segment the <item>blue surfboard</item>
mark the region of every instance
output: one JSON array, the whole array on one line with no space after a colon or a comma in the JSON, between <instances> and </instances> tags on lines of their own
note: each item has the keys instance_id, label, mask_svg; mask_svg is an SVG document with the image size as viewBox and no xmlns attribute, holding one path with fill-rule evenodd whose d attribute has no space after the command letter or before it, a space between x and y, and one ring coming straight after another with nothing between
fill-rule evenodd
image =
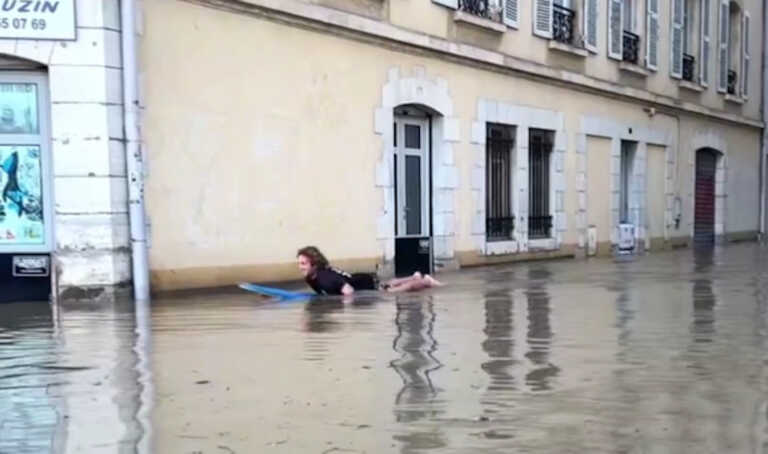
<instances>
[{"instance_id":1,"label":"blue surfboard","mask_svg":"<svg viewBox=\"0 0 768 454\"><path fill-rule=\"evenodd\" d=\"M317 295L313 293L299 292L286 290L277 288L259 285L251 283L240 283L238 286L242 289L251 292L278 299L283 301L296 300L307 300Z\"/></svg>"}]
</instances>

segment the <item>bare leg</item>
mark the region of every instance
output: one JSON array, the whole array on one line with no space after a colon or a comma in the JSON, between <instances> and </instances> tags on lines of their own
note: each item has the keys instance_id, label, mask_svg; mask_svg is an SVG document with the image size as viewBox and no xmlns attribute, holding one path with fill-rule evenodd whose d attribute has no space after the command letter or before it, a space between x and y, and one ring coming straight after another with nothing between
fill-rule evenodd
<instances>
[{"instance_id":1,"label":"bare leg","mask_svg":"<svg viewBox=\"0 0 768 454\"><path fill-rule=\"evenodd\" d=\"M386 289L390 292L398 292L417 291L429 288L443 286L444 284L429 275L422 275L416 272L413 276L392 281Z\"/></svg>"},{"instance_id":2,"label":"bare leg","mask_svg":"<svg viewBox=\"0 0 768 454\"><path fill-rule=\"evenodd\" d=\"M428 275L424 275L424 280L428 282L430 288L431 287L440 287L445 285L445 284L435 279L432 276Z\"/></svg>"},{"instance_id":3,"label":"bare leg","mask_svg":"<svg viewBox=\"0 0 768 454\"><path fill-rule=\"evenodd\" d=\"M388 292L393 293L406 292L422 290L422 289L429 288L429 286L423 278L418 278L412 277L406 281L398 283L398 285L390 286L387 290Z\"/></svg>"},{"instance_id":4,"label":"bare leg","mask_svg":"<svg viewBox=\"0 0 768 454\"><path fill-rule=\"evenodd\" d=\"M400 285L404 283L409 282L415 279L421 279L423 275L417 271L412 275L407 277L401 278L396 278L388 280L384 285L389 287L396 286Z\"/></svg>"}]
</instances>

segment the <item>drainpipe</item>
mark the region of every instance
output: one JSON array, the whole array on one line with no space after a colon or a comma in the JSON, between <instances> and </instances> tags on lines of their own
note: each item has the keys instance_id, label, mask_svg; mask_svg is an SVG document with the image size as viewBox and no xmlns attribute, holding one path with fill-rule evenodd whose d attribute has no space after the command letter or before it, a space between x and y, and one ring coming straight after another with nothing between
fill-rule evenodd
<instances>
[{"instance_id":1,"label":"drainpipe","mask_svg":"<svg viewBox=\"0 0 768 454\"><path fill-rule=\"evenodd\" d=\"M136 0L121 0L121 39L123 70L123 103L125 148L128 185L130 234L132 257L132 275L135 301L148 301L150 296L149 287L149 274L143 191L143 177L142 152L140 143L137 52L136 47Z\"/></svg>"},{"instance_id":2,"label":"drainpipe","mask_svg":"<svg viewBox=\"0 0 768 454\"><path fill-rule=\"evenodd\" d=\"M768 209L768 128L766 124L768 121L768 49L765 48L768 43L768 0L763 0L763 31L764 33L762 55L762 114L763 130L761 147L760 166L760 182L761 186L760 197L760 236L765 241L768 226L766 224L768 215L765 213Z\"/></svg>"}]
</instances>

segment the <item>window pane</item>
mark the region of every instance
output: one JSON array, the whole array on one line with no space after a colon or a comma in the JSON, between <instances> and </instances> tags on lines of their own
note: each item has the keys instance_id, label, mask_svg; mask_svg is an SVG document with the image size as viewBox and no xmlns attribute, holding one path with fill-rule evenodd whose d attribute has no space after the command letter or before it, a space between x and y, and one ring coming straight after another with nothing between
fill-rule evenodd
<instances>
[{"instance_id":1,"label":"window pane","mask_svg":"<svg viewBox=\"0 0 768 454\"><path fill-rule=\"evenodd\" d=\"M16 244L37 245L44 244L43 214L42 207L41 152L39 146L17 146L1 145L0 150L0 203L0 244Z\"/></svg>"},{"instance_id":2,"label":"window pane","mask_svg":"<svg viewBox=\"0 0 768 454\"><path fill-rule=\"evenodd\" d=\"M406 235L418 235L422 234L421 227L422 196L421 179L421 157L417 156L406 156L405 179L406 213Z\"/></svg>"},{"instance_id":3,"label":"window pane","mask_svg":"<svg viewBox=\"0 0 768 454\"><path fill-rule=\"evenodd\" d=\"M405 147L411 149L421 149L421 129L419 125L405 124Z\"/></svg>"},{"instance_id":4,"label":"window pane","mask_svg":"<svg viewBox=\"0 0 768 454\"><path fill-rule=\"evenodd\" d=\"M35 134L39 133L38 115L37 106L37 88L36 84L28 83L0 83L0 134Z\"/></svg>"},{"instance_id":5,"label":"window pane","mask_svg":"<svg viewBox=\"0 0 768 454\"><path fill-rule=\"evenodd\" d=\"M634 32L633 21L633 9L632 0L624 0L623 10L624 16L624 21L623 28L624 30Z\"/></svg>"}]
</instances>

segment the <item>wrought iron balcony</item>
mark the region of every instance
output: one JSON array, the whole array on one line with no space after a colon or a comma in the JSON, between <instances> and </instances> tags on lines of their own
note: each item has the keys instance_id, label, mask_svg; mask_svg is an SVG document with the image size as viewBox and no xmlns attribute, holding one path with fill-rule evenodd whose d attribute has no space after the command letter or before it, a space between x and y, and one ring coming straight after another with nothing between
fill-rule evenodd
<instances>
[{"instance_id":1,"label":"wrought iron balcony","mask_svg":"<svg viewBox=\"0 0 768 454\"><path fill-rule=\"evenodd\" d=\"M553 216L529 216L528 220L529 238L533 239L542 238L549 238L551 234L551 229L553 225Z\"/></svg>"},{"instance_id":2,"label":"wrought iron balcony","mask_svg":"<svg viewBox=\"0 0 768 454\"><path fill-rule=\"evenodd\" d=\"M622 60L629 63L638 64L639 60L639 54L640 38L637 34L624 30L623 33L623 49Z\"/></svg>"},{"instance_id":3,"label":"wrought iron balcony","mask_svg":"<svg viewBox=\"0 0 768 454\"><path fill-rule=\"evenodd\" d=\"M572 45L574 40L574 27L575 11L557 4L553 4L553 36L554 40L567 44Z\"/></svg>"},{"instance_id":4,"label":"wrought iron balcony","mask_svg":"<svg viewBox=\"0 0 768 454\"><path fill-rule=\"evenodd\" d=\"M695 76L695 57L691 55L687 54L683 54L683 66L682 77L684 81L694 82Z\"/></svg>"},{"instance_id":5,"label":"wrought iron balcony","mask_svg":"<svg viewBox=\"0 0 768 454\"><path fill-rule=\"evenodd\" d=\"M476 16L488 19L493 19L489 6L489 0L459 0L459 10Z\"/></svg>"},{"instance_id":6,"label":"wrought iron balcony","mask_svg":"<svg viewBox=\"0 0 768 454\"><path fill-rule=\"evenodd\" d=\"M488 240L505 240L512 239L512 235L514 230L515 219L514 216L511 217L486 218L486 235Z\"/></svg>"},{"instance_id":7,"label":"wrought iron balcony","mask_svg":"<svg viewBox=\"0 0 768 454\"><path fill-rule=\"evenodd\" d=\"M728 71L727 86L727 93L731 95L736 95L737 75L736 71L730 70Z\"/></svg>"}]
</instances>

